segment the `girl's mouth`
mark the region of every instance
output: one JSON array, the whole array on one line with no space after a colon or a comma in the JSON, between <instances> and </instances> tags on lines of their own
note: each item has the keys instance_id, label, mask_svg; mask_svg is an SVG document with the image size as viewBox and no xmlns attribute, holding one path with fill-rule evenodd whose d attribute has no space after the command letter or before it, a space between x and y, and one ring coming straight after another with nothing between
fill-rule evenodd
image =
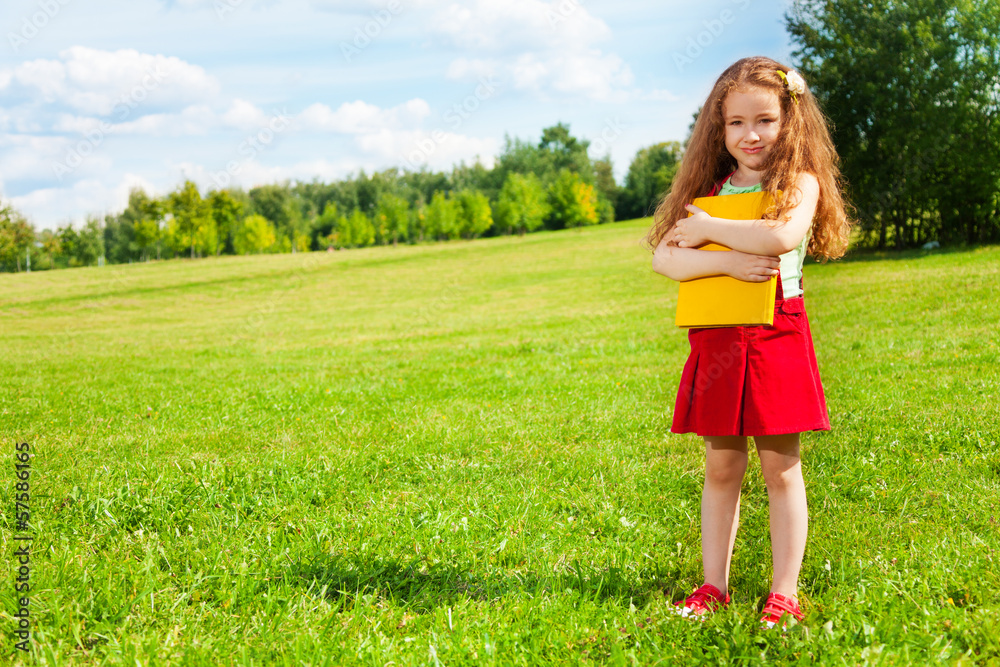
<instances>
[{"instance_id":1,"label":"girl's mouth","mask_svg":"<svg viewBox=\"0 0 1000 667\"><path fill-rule=\"evenodd\" d=\"M755 148L742 148L743 151L748 154L755 154L761 151L763 147L757 147Z\"/></svg>"}]
</instances>

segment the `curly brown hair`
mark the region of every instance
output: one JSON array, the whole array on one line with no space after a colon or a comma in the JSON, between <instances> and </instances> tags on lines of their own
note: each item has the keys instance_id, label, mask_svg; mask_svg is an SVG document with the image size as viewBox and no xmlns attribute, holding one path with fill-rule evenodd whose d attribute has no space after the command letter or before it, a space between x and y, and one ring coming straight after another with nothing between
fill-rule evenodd
<instances>
[{"instance_id":1,"label":"curly brown hair","mask_svg":"<svg viewBox=\"0 0 1000 667\"><path fill-rule=\"evenodd\" d=\"M696 121L689 143L670 191L660 202L654 214L654 223L645 240L654 249L681 217L688 215L684 207L695 198L707 195L716 184L736 169L737 163L725 147L724 101L730 92L760 89L773 92L779 97L782 115L779 135L763 167L762 190L769 193L777 204L764 218L784 221L788 209L794 205L798 195L795 185L800 174L811 173L818 181L820 192L807 251L817 259L836 259L846 253L852 222L848 215L843 194L839 160L826 121L813 95L808 89L793 100L779 72L788 73L788 67L772 59L760 56L741 59L726 69L716 82Z\"/></svg>"}]
</instances>

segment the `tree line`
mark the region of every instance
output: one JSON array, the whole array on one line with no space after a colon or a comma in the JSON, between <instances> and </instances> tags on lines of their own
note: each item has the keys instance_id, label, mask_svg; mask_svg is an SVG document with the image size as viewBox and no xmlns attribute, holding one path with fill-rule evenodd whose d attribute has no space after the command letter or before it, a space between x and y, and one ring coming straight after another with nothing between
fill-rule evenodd
<instances>
[{"instance_id":1,"label":"tree line","mask_svg":"<svg viewBox=\"0 0 1000 667\"><path fill-rule=\"evenodd\" d=\"M585 226L645 216L660 194L669 188L682 151L676 141L643 148L636 156L621 187L616 183L610 158L593 159L588 155L589 142L572 136L568 126L560 124L544 129L538 143L508 138L492 170L479 163L458 165L448 172L386 170L368 175L363 172L333 183L301 182L265 185L249 189L217 189L203 194L190 180L160 198L134 188L122 213L88 217L80 228L66 224L54 230L37 231L23 216L9 207L0 207L0 268L9 271L35 270L185 257L194 258L227 254L283 253L463 239Z\"/></svg>"}]
</instances>

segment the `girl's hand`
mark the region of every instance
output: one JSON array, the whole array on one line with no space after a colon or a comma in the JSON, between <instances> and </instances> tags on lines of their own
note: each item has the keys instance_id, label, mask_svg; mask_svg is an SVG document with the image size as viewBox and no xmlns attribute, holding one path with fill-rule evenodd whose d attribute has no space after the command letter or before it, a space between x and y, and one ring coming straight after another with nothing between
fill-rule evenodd
<instances>
[{"instance_id":1,"label":"girl's hand","mask_svg":"<svg viewBox=\"0 0 1000 667\"><path fill-rule=\"evenodd\" d=\"M696 206L690 204L684 207L694 215L681 219L676 222L674 227L675 237L678 247L687 248L697 247L709 241L704 231L704 222L712 217L708 213Z\"/></svg>"},{"instance_id":2,"label":"girl's hand","mask_svg":"<svg viewBox=\"0 0 1000 667\"><path fill-rule=\"evenodd\" d=\"M778 274L780 262L779 257L749 254L737 251L723 252L726 257L729 268L726 273L730 276L739 280L749 282L764 282Z\"/></svg>"}]
</instances>

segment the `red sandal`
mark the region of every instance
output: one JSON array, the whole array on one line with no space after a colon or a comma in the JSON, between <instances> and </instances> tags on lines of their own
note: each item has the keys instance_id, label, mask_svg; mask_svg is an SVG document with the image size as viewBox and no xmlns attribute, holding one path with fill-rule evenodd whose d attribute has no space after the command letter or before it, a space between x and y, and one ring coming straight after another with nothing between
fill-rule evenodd
<instances>
[{"instance_id":1,"label":"red sandal","mask_svg":"<svg viewBox=\"0 0 1000 667\"><path fill-rule=\"evenodd\" d=\"M730 603L731 599L728 593L723 596L720 590L711 584L705 583L683 601L674 603L677 614L683 617L702 617L710 612L716 611L721 607L725 607Z\"/></svg>"},{"instance_id":2,"label":"red sandal","mask_svg":"<svg viewBox=\"0 0 1000 667\"><path fill-rule=\"evenodd\" d=\"M762 629L770 630L780 623L782 631L787 628L786 624L782 622L782 618L787 614L793 616L796 620L801 621L804 619L804 615L795 599L779 593L772 593L769 594L762 611L761 622Z\"/></svg>"}]
</instances>

